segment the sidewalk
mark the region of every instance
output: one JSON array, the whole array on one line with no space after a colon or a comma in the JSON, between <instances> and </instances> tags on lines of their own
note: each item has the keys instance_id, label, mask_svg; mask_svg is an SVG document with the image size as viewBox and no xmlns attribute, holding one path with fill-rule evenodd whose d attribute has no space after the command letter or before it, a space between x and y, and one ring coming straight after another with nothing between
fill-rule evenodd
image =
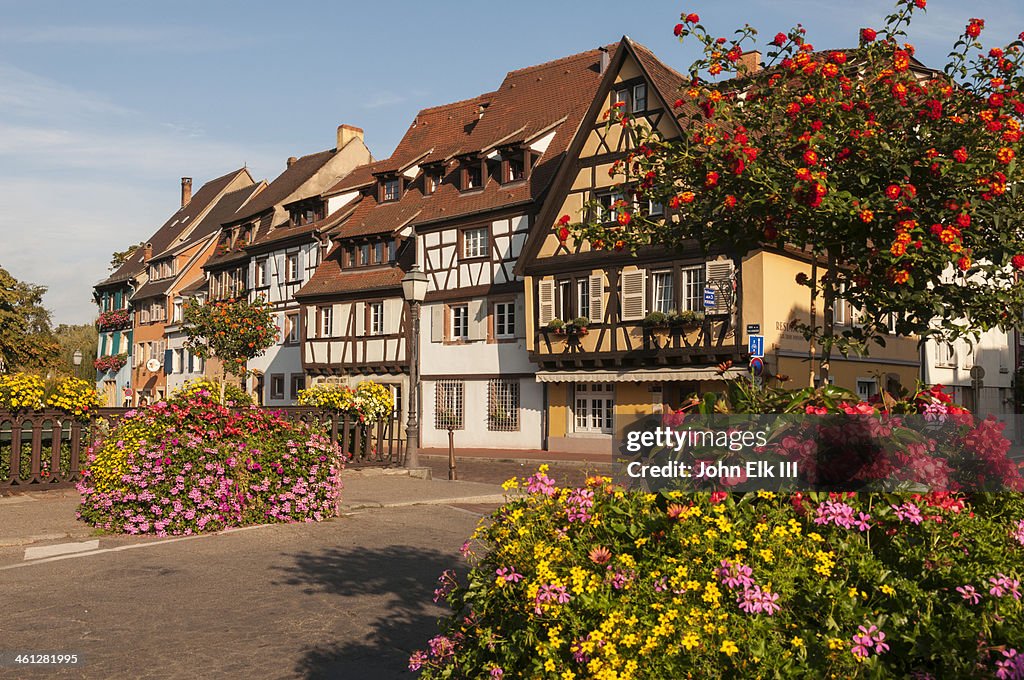
<instances>
[{"instance_id":1,"label":"sidewalk","mask_svg":"<svg viewBox=\"0 0 1024 680\"><path fill-rule=\"evenodd\" d=\"M472 458L519 461L533 461L553 463L562 462L595 463L609 464L612 462L610 453L591 453L554 451L527 449L498 449L457 447L455 451L456 458ZM448 448L420 448L420 455L431 456L448 456Z\"/></svg>"},{"instance_id":2,"label":"sidewalk","mask_svg":"<svg viewBox=\"0 0 1024 680\"><path fill-rule=\"evenodd\" d=\"M339 508L340 514L371 508L401 507L418 505L471 504L499 504L504 502L503 489L497 484L440 479L418 478L401 469L352 469L342 472L343 486ZM74 489L37 491L0 497L0 549L97 538L110 539L74 517L80 498ZM418 471L423 477L429 477L429 469Z\"/></svg>"}]
</instances>

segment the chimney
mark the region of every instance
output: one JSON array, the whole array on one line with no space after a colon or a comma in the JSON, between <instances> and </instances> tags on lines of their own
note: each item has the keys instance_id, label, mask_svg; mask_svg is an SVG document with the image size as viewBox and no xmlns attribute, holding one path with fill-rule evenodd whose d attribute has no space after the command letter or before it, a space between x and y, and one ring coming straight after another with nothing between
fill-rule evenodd
<instances>
[{"instance_id":1,"label":"chimney","mask_svg":"<svg viewBox=\"0 0 1024 680\"><path fill-rule=\"evenodd\" d=\"M738 62L744 67L747 74L753 74L759 72L761 69L761 53L755 49L742 54Z\"/></svg>"},{"instance_id":2,"label":"chimney","mask_svg":"<svg viewBox=\"0 0 1024 680\"><path fill-rule=\"evenodd\" d=\"M343 124L338 126L337 131L337 138L336 149L340 150L345 147L348 143L355 139L363 140L364 136L364 130L358 127Z\"/></svg>"},{"instance_id":3,"label":"chimney","mask_svg":"<svg viewBox=\"0 0 1024 680\"><path fill-rule=\"evenodd\" d=\"M286 163L286 167L289 168L297 161L297 157L292 156L288 158Z\"/></svg>"},{"instance_id":4,"label":"chimney","mask_svg":"<svg viewBox=\"0 0 1024 680\"><path fill-rule=\"evenodd\" d=\"M192 177L181 177L181 207L185 207L190 202L192 193Z\"/></svg>"},{"instance_id":5,"label":"chimney","mask_svg":"<svg viewBox=\"0 0 1024 680\"><path fill-rule=\"evenodd\" d=\"M153 253L152 252L152 243L146 243L143 252L144 262L148 262L151 258Z\"/></svg>"},{"instance_id":6,"label":"chimney","mask_svg":"<svg viewBox=\"0 0 1024 680\"><path fill-rule=\"evenodd\" d=\"M600 70L600 74L604 74L609 66L610 64L610 56L607 47L599 47L600 57L599 66Z\"/></svg>"}]
</instances>

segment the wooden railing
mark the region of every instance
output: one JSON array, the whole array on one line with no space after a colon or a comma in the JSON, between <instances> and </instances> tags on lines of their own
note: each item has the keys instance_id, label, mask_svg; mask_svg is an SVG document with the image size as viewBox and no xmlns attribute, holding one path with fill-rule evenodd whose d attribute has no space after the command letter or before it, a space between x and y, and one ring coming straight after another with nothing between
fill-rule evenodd
<instances>
[{"instance_id":1,"label":"wooden railing","mask_svg":"<svg viewBox=\"0 0 1024 680\"><path fill-rule=\"evenodd\" d=\"M51 410L14 413L0 410L0 492L7 490L29 491L72 487L79 479L88 448L101 434L96 422L84 423L61 411ZM344 453L347 467L377 467L400 466L404 461L404 432L396 418L366 425L349 415L340 415L307 407L282 407L267 409L278 412L288 419L305 422L321 429ZM111 423L118 420L132 409L122 408L101 408L97 416Z\"/></svg>"}]
</instances>

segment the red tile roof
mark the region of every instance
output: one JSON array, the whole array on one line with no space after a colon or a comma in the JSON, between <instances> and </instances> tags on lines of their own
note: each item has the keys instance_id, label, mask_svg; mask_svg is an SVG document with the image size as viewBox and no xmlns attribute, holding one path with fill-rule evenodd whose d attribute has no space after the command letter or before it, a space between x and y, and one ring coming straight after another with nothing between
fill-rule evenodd
<instances>
[{"instance_id":1,"label":"red tile roof","mask_svg":"<svg viewBox=\"0 0 1024 680\"><path fill-rule=\"evenodd\" d=\"M404 272L401 268L397 267L341 270L339 259L339 253L332 252L317 269L316 273L312 279L304 285L296 295L296 298L304 298L367 291L400 288Z\"/></svg>"}]
</instances>

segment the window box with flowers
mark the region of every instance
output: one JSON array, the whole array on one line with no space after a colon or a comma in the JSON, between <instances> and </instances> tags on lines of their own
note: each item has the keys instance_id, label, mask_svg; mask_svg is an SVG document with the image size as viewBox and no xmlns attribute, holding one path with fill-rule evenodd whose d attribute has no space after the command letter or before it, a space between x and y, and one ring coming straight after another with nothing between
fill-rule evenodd
<instances>
[{"instance_id":1,"label":"window box with flowers","mask_svg":"<svg viewBox=\"0 0 1024 680\"><path fill-rule=\"evenodd\" d=\"M670 312L667 316L667 320L670 326L674 328L679 328L686 332L693 331L700 327L704 320L704 313L690 310L685 310L681 312Z\"/></svg>"},{"instance_id":2,"label":"window box with flowers","mask_svg":"<svg viewBox=\"0 0 1024 680\"><path fill-rule=\"evenodd\" d=\"M108 331L123 330L132 326L131 312L127 309L121 309L102 312L97 319L97 326L99 331Z\"/></svg>"},{"instance_id":3,"label":"window box with flowers","mask_svg":"<svg viewBox=\"0 0 1024 680\"><path fill-rule=\"evenodd\" d=\"M109 372L116 372L126 365L127 361L127 354L118 354L116 355L108 355L98 358L93 362L96 370L102 373Z\"/></svg>"},{"instance_id":4,"label":"window box with flowers","mask_svg":"<svg viewBox=\"0 0 1024 680\"><path fill-rule=\"evenodd\" d=\"M591 323L589 318L581 316L575 318L565 326L565 333L568 338L578 338L586 336L588 332L588 327Z\"/></svg>"}]
</instances>

